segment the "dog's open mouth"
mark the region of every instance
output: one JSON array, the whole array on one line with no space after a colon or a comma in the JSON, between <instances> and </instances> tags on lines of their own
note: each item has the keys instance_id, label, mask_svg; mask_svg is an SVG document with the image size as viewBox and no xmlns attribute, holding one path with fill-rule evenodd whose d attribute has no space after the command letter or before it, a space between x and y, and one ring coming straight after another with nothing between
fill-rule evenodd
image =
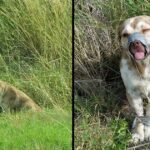
<instances>
[{"instance_id":1,"label":"dog's open mouth","mask_svg":"<svg viewBox=\"0 0 150 150\"><path fill-rule=\"evenodd\" d=\"M132 42L129 47L129 50L135 60L144 60L145 59L147 55L147 51L145 46L140 42L138 41L134 41L136 42Z\"/></svg>"}]
</instances>

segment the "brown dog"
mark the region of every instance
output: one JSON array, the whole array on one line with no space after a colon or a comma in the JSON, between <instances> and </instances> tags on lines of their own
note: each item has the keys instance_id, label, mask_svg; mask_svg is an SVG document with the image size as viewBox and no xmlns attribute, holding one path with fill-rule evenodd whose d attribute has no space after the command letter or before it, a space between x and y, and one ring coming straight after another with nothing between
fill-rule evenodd
<instances>
[{"instance_id":1,"label":"brown dog","mask_svg":"<svg viewBox=\"0 0 150 150\"><path fill-rule=\"evenodd\" d=\"M9 85L6 83L2 81L0 81L0 107L1 107L3 112L14 112L18 111L27 110L29 109L35 111L41 111L41 108L29 97L23 92L10 85Z\"/></svg>"},{"instance_id":2,"label":"brown dog","mask_svg":"<svg viewBox=\"0 0 150 150\"><path fill-rule=\"evenodd\" d=\"M126 94L129 102L138 117L144 116L143 103L143 99L147 99L148 103L150 103L150 97L149 99L150 93L150 55L149 57L150 51L150 17L148 16L138 16L136 17L130 18L124 21L122 25L121 26L119 36L122 49L121 53L122 53L121 61L120 66L121 77L122 77L126 90ZM137 137L140 141L141 140L145 139L140 136L136 136L136 140L137 142Z\"/></svg>"}]
</instances>

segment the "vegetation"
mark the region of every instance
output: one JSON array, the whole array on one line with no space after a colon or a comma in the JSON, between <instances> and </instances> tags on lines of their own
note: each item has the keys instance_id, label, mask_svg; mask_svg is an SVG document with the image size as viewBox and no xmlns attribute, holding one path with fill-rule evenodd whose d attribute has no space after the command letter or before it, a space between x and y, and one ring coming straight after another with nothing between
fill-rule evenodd
<instances>
[{"instance_id":1,"label":"vegetation","mask_svg":"<svg viewBox=\"0 0 150 150\"><path fill-rule=\"evenodd\" d=\"M71 1L65 0L22 0L0 0L0 73L0 79L9 83L15 86L26 93L44 109L46 108L52 110L60 110L70 114L71 108L71 95L72 59L72 26L71 21L72 14ZM7 114L2 115L0 123L1 140L0 144L1 149L22 149L23 146L27 144L27 149L34 144L33 149L45 149L52 146L52 149L71 149L71 144L70 140L71 132L71 120L66 120L62 113L61 117L65 121L53 120L52 124L48 116L51 116L51 113L37 115L35 121L30 118L30 115L19 114L15 116ZM21 145L26 138L27 135L29 139L33 138L37 141L38 139L39 144L27 140L26 144ZM13 126L18 125L17 120L20 124L18 126L20 132L17 138L15 134L19 131L15 129L13 132ZM38 119L42 115L46 117L44 120ZM35 138L38 134L40 131L41 140L39 136ZM48 137L49 131L53 134ZM34 131L29 134L28 130ZM62 138L57 139L61 134ZM62 128L60 124L64 126ZM29 126L26 124L29 123ZM8 147L12 146L12 148Z\"/></svg>"},{"instance_id":2,"label":"vegetation","mask_svg":"<svg viewBox=\"0 0 150 150\"><path fill-rule=\"evenodd\" d=\"M90 1L80 0L82 1L75 1L75 149L80 150L87 149L91 150L96 149L96 150L103 149L108 150L112 149L117 150L115 149L121 150L131 146L129 145L130 133L129 131L134 117L129 107L125 94L125 89L122 82L119 69L120 53L121 50L119 45L118 34L118 29L121 22L125 19L133 16L142 15L149 15L150 11L149 1L145 0L138 1L132 0L114 0L108 1L102 0L98 1L98 0L92 2Z\"/></svg>"},{"instance_id":3,"label":"vegetation","mask_svg":"<svg viewBox=\"0 0 150 150\"><path fill-rule=\"evenodd\" d=\"M14 115L10 114L4 115L1 116L0 127L0 135L1 133L0 142L0 146L2 150L45 150L49 149L54 150L70 150L71 148L71 116L66 112L58 110L53 110L51 111L47 110L47 111L37 114L39 113L19 113Z\"/></svg>"},{"instance_id":4,"label":"vegetation","mask_svg":"<svg viewBox=\"0 0 150 150\"><path fill-rule=\"evenodd\" d=\"M71 50L72 46L71 45L71 3L66 0L62 1L35 0L33 1L29 0L23 1L19 0L15 0L11 1L7 0L1 2L0 9L0 13L1 17L0 20L0 35L1 33L0 42L0 47L1 55L0 59L1 65L1 79L11 83L31 94L34 98L39 103L43 106L56 106L65 107L70 105L71 99Z\"/></svg>"}]
</instances>

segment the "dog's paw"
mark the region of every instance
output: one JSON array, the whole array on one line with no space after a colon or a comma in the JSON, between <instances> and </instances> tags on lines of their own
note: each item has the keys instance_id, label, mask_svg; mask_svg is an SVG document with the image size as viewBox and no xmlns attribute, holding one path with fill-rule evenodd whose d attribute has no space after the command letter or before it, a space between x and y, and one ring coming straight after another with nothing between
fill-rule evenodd
<instances>
[{"instance_id":1,"label":"dog's paw","mask_svg":"<svg viewBox=\"0 0 150 150\"><path fill-rule=\"evenodd\" d=\"M132 136L132 140L131 138L130 143L136 144L140 142L144 141L144 137L142 137L137 133L133 133Z\"/></svg>"}]
</instances>

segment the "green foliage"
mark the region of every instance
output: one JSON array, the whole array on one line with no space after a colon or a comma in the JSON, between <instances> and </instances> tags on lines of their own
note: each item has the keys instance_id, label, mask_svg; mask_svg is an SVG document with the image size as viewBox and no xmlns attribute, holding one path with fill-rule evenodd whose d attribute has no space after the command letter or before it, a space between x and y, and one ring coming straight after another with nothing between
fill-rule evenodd
<instances>
[{"instance_id":1,"label":"green foliage","mask_svg":"<svg viewBox=\"0 0 150 150\"><path fill-rule=\"evenodd\" d=\"M135 16L144 14L142 15L149 15L150 11L149 12L150 7L149 2L148 0L127 0L126 3L126 8L130 16Z\"/></svg>"},{"instance_id":2,"label":"green foliage","mask_svg":"<svg viewBox=\"0 0 150 150\"><path fill-rule=\"evenodd\" d=\"M128 143L130 138L131 138L130 133L128 129L128 123L123 119L118 118L113 120L109 123L111 124L109 125L113 133L113 143L110 148L110 149L114 150L115 149L119 150L126 149Z\"/></svg>"},{"instance_id":3,"label":"green foliage","mask_svg":"<svg viewBox=\"0 0 150 150\"><path fill-rule=\"evenodd\" d=\"M1 150L45 150L49 149L54 150L60 150L58 149L65 150L70 150L71 148L71 123L70 121L71 119L69 114L65 112L58 110L51 110L40 113L41 114L28 112L28 113L13 114L5 114L0 116L1 121L0 122L0 144Z\"/></svg>"},{"instance_id":4,"label":"green foliage","mask_svg":"<svg viewBox=\"0 0 150 150\"><path fill-rule=\"evenodd\" d=\"M1 40L0 42L2 46L1 52L7 53L10 52L10 55L21 54L22 57L30 57L34 55L41 55L45 57L49 60L61 59L70 58L71 56L70 50L71 44L71 4L65 0L60 2L59 0L55 1L51 1L45 0L44 1L38 0L30 1L32 0L23 1L17 0L10 1L6 0L5 3L1 7L1 19L0 23L1 33Z\"/></svg>"},{"instance_id":5,"label":"green foliage","mask_svg":"<svg viewBox=\"0 0 150 150\"><path fill-rule=\"evenodd\" d=\"M72 45L71 41L72 39L71 35L72 29L71 20L71 1L65 0L0 0L0 79L9 83L15 86L19 89L23 91L44 109L45 111L39 114L26 113L12 114L2 114L0 117L0 149L5 150L45 150L49 149L54 150L71 150L71 98L71 94L72 60ZM52 108L56 108L46 112L45 107L49 109ZM63 111L67 109L67 112Z\"/></svg>"},{"instance_id":6,"label":"green foliage","mask_svg":"<svg viewBox=\"0 0 150 150\"><path fill-rule=\"evenodd\" d=\"M98 114L92 115L84 110L82 112L75 121L76 122L75 135L75 145L76 149L83 150L87 150L85 149L92 150L117 150L122 150L127 148L129 143L129 140L131 137L130 133L128 129L128 123L125 119L121 119L120 117L111 118L104 115Z\"/></svg>"},{"instance_id":7,"label":"green foliage","mask_svg":"<svg viewBox=\"0 0 150 150\"><path fill-rule=\"evenodd\" d=\"M79 150L87 150L85 149L92 150L104 150L110 147L112 143L112 133L110 129L103 126L103 122L101 122L100 116L93 116L88 113L85 110L82 115L81 117L81 115L75 120L76 124L75 129L75 148Z\"/></svg>"},{"instance_id":8,"label":"green foliage","mask_svg":"<svg viewBox=\"0 0 150 150\"><path fill-rule=\"evenodd\" d=\"M71 34L72 30L71 23L71 1L65 0L62 1L58 0L14 0L10 1L6 0L0 3L0 60L0 69L1 71L0 76L1 80L3 80L13 85L27 93L30 96L38 103L42 106L47 107L59 107L64 108L71 109L71 91L72 57L72 53Z\"/></svg>"}]
</instances>

